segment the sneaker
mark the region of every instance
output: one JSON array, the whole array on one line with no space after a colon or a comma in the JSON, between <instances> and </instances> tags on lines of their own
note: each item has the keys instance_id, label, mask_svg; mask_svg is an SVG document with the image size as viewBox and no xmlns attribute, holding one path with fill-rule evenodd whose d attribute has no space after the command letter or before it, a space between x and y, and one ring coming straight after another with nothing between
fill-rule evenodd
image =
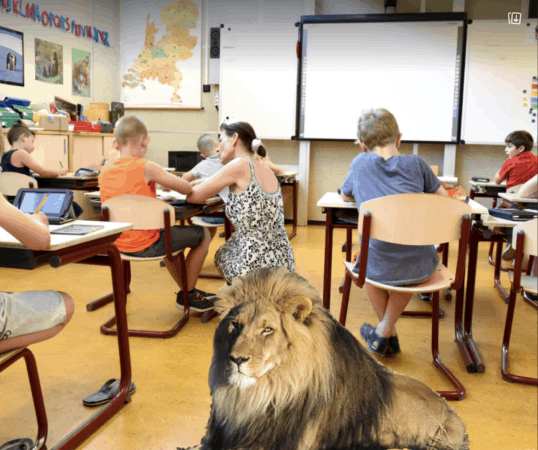
<instances>
[{"instance_id":1,"label":"sneaker","mask_svg":"<svg viewBox=\"0 0 538 450\"><path fill-rule=\"evenodd\" d=\"M512 261L515 257L515 250L511 245L510 243L509 243L504 251L503 250L502 256L502 260L507 261Z\"/></svg>"},{"instance_id":2,"label":"sneaker","mask_svg":"<svg viewBox=\"0 0 538 450\"><path fill-rule=\"evenodd\" d=\"M198 312L204 312L213 309L214 305L213 297L215 297L215 294L205 292L198 289L194 289L193 291L189 293L189 305L191 310ZM176 303L176 307L183 311L184 307L183 291L180 291L177 295Z\"/></svg>"}]
</instances>

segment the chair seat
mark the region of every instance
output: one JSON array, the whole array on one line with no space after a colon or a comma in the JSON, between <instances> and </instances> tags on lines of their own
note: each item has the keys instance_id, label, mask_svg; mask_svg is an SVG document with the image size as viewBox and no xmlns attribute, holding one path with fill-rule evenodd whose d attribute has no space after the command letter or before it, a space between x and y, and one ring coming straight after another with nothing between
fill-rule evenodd
<instances>
[{"instance_id":1,"label":"chair seat","mask_svg":"<svg viewBox=\"0 0 538 450\"><path fill-rule=\"evenodd\" d=\"M538 277L533 276L521 275L521 279L520 284L522 289L527 292L538 295ZM514 271L509 273L510 278L510 282L513 283L514 275Z\"/></svg>"},{"instance_id":2,"label":"chair seat","mask_svg":"<svg viewBox=\"0 0 538 450\"><path fill-rule=\"evenodd\" d=\"M208 228L215 228L224 226L224 223L220 224L216 224L207 222L204 221L202 217L195 216L190 218L192 224Z\"/></svg>"},{"instance_id":3,"label":"chair seat","mask_svg":"<svg viewBox=\"0 0 538 450\"><path fill-rule=\"evenodd\" d=\"M12 357L24 350L25 347L19 347L19 348L12 350L4 352L5 353L0 352L0 364L8 360Z\"/></svg>"},{"instance_id":4,"label":"chair seat","mask_svg":"<svg viewBox=\"0 0 538 450\"><path fill-rule=\"evenodd\" d=\"M153 257L139 257L129 256L128 254L120 253L121 257L122 260L129 261L145 261L162 260L166 258L166 254L160 255ZM172 253L173 256L177 256L180 253L184 251L185 250L179 250L177 251Z\"/></svg>"},{"instance_id":5,"label":"chair seat","mask_svg":"<svg viewBox=\"0 0 538 450\"><path fill-rule=\"evenodd\" d=\"M455 278L454 274L443 265L439 264L436 270L431 278L422 283L403 286L394 286L381 283L366 278L365 281L368 283L383 289L402 292L423 293L439 291L447 288L451 286ZM354 280L357 280L358 274L353 271L355 264L347 261L343 261L344 264Z\"/></svg>"}]
</instances>

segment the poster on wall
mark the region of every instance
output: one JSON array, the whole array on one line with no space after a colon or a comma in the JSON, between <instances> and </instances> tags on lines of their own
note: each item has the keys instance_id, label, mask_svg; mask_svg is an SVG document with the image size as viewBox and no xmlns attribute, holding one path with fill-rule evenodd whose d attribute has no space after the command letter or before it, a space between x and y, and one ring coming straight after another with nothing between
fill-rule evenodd
<instances>
[{"instance_id":1,"label":"poster on wall","mask_svg":"<svg viewBox=\"0 0 538 450\"><path fill-rule=\"evenodd\" d=\"M121 36L121 53L122 63L121 96L125 107L170 108L191 108L201 107L201 0L165 0L156 4L145 0L122 0L120 6L120 15L122 19Z\"/></svg>"},{"instance_id":2,"label":"poster on wall","mask_svg":"<svg viewBox=\"0 0 538 450\"><path fill-rule=\"evenodd\" d=\"M35 41L35 80L56 84L63 84L63 47L64 46L36 38Z\"/></svg>"},{"instance_id":3,"label":"poster on wall","mask_svg":"<svg viewBox=\"0 0 538 450\"><path fill-rule=\"evenodd\" d=\"M72 95L76 96L87 97L91 97L90 60L90 54L91 53L72 48Z\"/></svg>"},{"instance_id":4,"label":"poster on wall","mask_svg":"<svg viewBox=\"0 0 538 450\"><path fill-rule=\"evenodd\" d=\"M23 33L3 27L0 27L0 83L20 86L24 86L24 56Z\"/></svg>"}]
</instances>

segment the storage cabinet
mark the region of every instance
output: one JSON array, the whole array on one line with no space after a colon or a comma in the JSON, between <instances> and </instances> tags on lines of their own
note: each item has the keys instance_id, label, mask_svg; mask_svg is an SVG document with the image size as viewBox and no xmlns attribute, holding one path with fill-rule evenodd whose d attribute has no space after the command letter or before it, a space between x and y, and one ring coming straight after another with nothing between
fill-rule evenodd
<instances>
[{"instance_id":1,"label":"storage cabinet","mask_svg":"<svg viewBox=\"0 0 538 450\"><path fill-rule=\"evenodd\" d=\"M83 135L79 134L70 136L70 172L74 172L80 168L88 168L91 166L100 164L104 158L103 138L100 134L92 135L92 133L84 133Z\"/></svg>"},{"instance_id":2,"label":"storage cabinet","mask_svg":"<svg viewBox=\"0 0 538 450\"><path fill-rule=\"evenodd\" d=\"M31 157L37 162L43 166L50 169L60 169L69 167L68 142L68 136L57 133L53 134L47 134L36 132L34 144L35 149ZM11 148L6 137L8 130L4 130L4 139L6 152L12 149Z\"/></svg>"}]
</instances>

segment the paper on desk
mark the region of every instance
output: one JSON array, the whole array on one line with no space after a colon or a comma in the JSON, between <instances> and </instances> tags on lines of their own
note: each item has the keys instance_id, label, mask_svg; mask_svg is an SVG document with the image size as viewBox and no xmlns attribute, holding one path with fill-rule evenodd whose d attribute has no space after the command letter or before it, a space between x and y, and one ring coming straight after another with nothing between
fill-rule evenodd
<instances>
[{"instance_id":1,"label":"paper on desk","mask_svg":"<svg viewBox=\"0 0 538 450\"><path fill-rule=\"evenodd\" d=\"M179 192L173 191L165 191L161 189L157 189L156 191L158 199L168 198L172 198L178 201L185 201L186 199L186 195L178 193Z\"/></svg>"}]
</instances>

